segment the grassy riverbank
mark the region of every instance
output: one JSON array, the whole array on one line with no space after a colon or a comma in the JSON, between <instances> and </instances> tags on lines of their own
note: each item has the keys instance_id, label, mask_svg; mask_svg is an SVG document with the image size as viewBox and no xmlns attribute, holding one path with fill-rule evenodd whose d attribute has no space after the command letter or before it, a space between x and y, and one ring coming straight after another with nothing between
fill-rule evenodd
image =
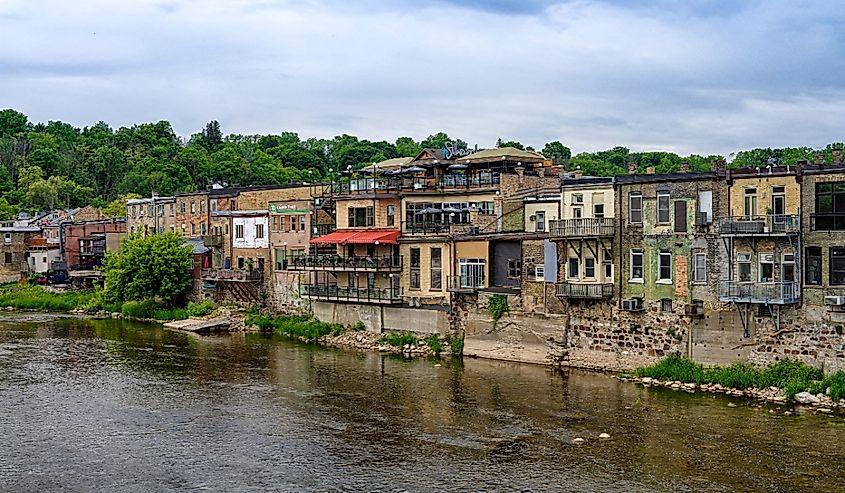
<instances>
[{"instance_id":1,"label":"grassy riverbank","mask_svg":"<svg viewBox=\"0 0 845 493\"><path fill-rule=\"evenodd\" d=\"M96 295L92 292L69 291L63 292L52 292L38 286L23 285L15 283L0 286L0 307L9 307L20 310L41 310L57 312L68 312L85 307Z\"/></svg>"},{"instance_id":2,"label":"grassy riverbank","mask_svg":"<svg viewBox=\"0 0 845 493\"><path fill-rule=\"evenodd\" d=\"M247 315L244 322L246 326L253 326L265 331L272 331L289 336L302 339L309 342L313 342L325 336L338 336L348 331L364 331L364 325L360 321L356 324L347 326L340 324L325 323L306 316L277 316L273 317L262 314L251 313Z\"/></svg>"},{"instance_id":3,"label":"grassy riverbank","mask_svg":"<svg viewBox=\"0 0 845 493\"><path fill-rule=\"evenodd\" d=\"M819 369L811 367L797 360L782 360L771 364L764 368L759 368L747 363L735 363L729 366L720 366L709 368L677 355L672 355L650 366L638 368L634 373L637 377L650 377L660 380L679 381L684 383L707 384L717 384L723 387L742 390L749 389L765 389L771 387L776 387L783 390L787 398L792 399L798 392L825 393L834 401L845 398L845 372L840 371L825 377Z\"/></svg>"}]
</instances>

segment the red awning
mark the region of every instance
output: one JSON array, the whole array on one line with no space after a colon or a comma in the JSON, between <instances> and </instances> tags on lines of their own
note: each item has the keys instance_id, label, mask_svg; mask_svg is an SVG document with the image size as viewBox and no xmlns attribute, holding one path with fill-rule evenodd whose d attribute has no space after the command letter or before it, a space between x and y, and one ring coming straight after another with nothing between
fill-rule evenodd
<instances>
[{"instance_id":1,"label":"red awning","mask_svg":"<svg viewBox=\"0 0 845 493\"><path fill-rule=\"evenodd\" d=\"M380 244L396 244L400 233L398 230L392 230L390 231L364 231L348 239L346 243L353 244L373 244L377 242Z\"/></svg>"},{"instance_id":2,"label":"red awning","mask_svg":"<svg viewBox=\"0 0 845 493\"><path fill-rule=\"evenodd\" d=\"M310 240L310 244L373 244L377 241L381 244L396 244L400 233L398 230L346 230L344 231L336 231L324 236Z\"/></svg>"}]
</instances>

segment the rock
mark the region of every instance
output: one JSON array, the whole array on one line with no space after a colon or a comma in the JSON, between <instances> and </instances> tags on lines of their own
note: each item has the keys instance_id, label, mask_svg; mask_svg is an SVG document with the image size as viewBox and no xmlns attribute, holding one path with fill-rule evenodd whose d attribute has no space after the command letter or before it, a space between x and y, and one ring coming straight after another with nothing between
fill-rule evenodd
<instances>
[{"instance_id":1,"label":"rock","mask_svg":"<svg viewBox=\"0 0 845 493\"><path fill-rule=\"evenodd\" d=\"M653 379L650 377L644 377L641 379L641 383L645 384L643 385L648 385L652 383Z\"/></svg>"},{"instance_id":2,"label":"rock","mask_svg":"<svg viewBox=\"0 0 845 493\"><path fill-rule=\"evenodd\" d=\"M685 383L684 386L688 389L694 389L696 388L696 384L694 383Z\"/></svg>"},{"instance_id":3,"label":"rock","mask_svg":"<svg viewBox=\"0 0 845 493\"><path fill-rule=\"evenodd\" d=\"M362 335L357 335L356 337L356 341L359 343L363 342L364 339Z\"/></svg>"},{"instance_id":4,"label":"rock","mask_svg":"<svg viewBox=\"0 0 845 493\"><path fill-rule=\"evenodd\" d=\"M581 444L585 442L586 441L582 438L578 437L572 440L574 441L571 441L575 444Z\"/></svg>"},{"instance_id":5,"label":"rock","mask_svg":"<svg viewBox=\"0 0 845 493\"><path fill-rule=\"evenodd\" d=\"M378 347L378 351L383 352L389 351L391 349L387 346L381 345L379 346Z\"/></svg>"},{"instance_id":6,"label":"rock","mask_svg":"<svg viewBox=\"0 0 845 493\"><path fill-rule=\"evenodd\" d=\"M404 347L405 350L410 350L411 348L411 344L405 344Z\"/></svg>"},{"instance_id":7,"label":"rock","mask_svg":"<svg viewBox=\"0 0 845 493\"><path fill-rule=\"evenodd\" d=\"M607 433L601 433L599 436L599 438L604 439L609 439L611 436Z\"/></svg>"},{"instance_id":8,"label":"rock","mask_svg":"<svg viewBox=\"0 0 845 493\"><path fill-rule=\"evenodd\" d=\"M816 405L820 403L820 399L816 396L808 392L801 392L795 395L794 400L800 404L811 405Z\"/></svg>"},{"instance_id":9,"label":"rock","mask_svg":"<svg viewBox=\"0 0 845 493\"><path fill-rule=\"evenodd\" d=\"M832 409L824 407L822 407L818 409L819 412L827 414L827 413L831 413L833 412Z\"/></svg>"},{"instance_id":10,"label":"rock","mask_svg":"<svg viewBox=\"0 0 845 493\"><path fill-rule=\"evenodd\" d=\"M439 364L435 364L434 367L437 368L441 367L443 365Z\"/></svg>"},{"instance_id":11,"label":"rock","mask_svg":"<svg viewBox=\"0 0 845 493\"><path fill-rule=\"evenodd\" d=\"M732 407L733 408L737 407L737 405L731 402L732 403L728 403L728 407Z\"/></svg>"},{"instance_id":12,"label":"rock","mask_svg":"<svg viewBox=\"0 0 845 493\"><path fill-rule=\"evenodd\" d=\"M785 417L786 416L789 416L793 414L791 411L788 411L784 412Z\"/></svg>"}]
</instances>

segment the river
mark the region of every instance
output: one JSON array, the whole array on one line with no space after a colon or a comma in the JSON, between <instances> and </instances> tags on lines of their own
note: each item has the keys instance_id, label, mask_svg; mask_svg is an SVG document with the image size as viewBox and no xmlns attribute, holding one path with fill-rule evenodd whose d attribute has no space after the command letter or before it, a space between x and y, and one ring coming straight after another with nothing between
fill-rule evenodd
<instances>
[{"instance_id":1,"label":"river","mask_svg":"<svg viewBox=\"0 0 845 493\"><path fill-rule=\"evenodd\" d=\"M89 320L11 314L0 317L0 491L541 491L817 491L845 491L845 418L803 413L787 416L776 406L758 408L755 402L712 395L677 393L620 382L607 375L579 371L555 372L542 367L481 360L406 360L393 356L317 348L266 335L242 334L201 337L117 320ZM571 443L578 436L587 439L581 446Z\"/></svg>"}]
</instances>

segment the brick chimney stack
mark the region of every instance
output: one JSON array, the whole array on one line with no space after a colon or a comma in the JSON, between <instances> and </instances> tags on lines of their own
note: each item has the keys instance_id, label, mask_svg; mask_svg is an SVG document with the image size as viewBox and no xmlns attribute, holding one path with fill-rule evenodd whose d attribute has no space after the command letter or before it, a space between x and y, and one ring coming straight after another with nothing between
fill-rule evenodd
<instances>
[{"instance_id":1,"label":"brick chimney stack","mask_svg":"<svg viewBox=\"0 0 845 493\"><path fill-rule=\"evenodd\" d=\"M842 165L843 154L843 150L833 150L832 153L833 158L832 161L833 165Z\"/></svg>"},{"instance_id":2,"label":"brick chimney stack","mask_svg":"<svg viewBox=\"0 0 845 493\"><path fill-rule=\"evenodd\" d=\"M814 164L821 166L825 165L825 158L824 153L815 153L814 158Z\"/></svg>"},{"instance_id":3,"label":"brick chimney stack","mask_svg":"<svg viewBox=\"0 0 845 493\"><path fill-rule=\"evenodd\" d=\"M648 166L646 169L646 174L652 175L655 174L655 170L654 166Z\"/></svg>"},{"instance_id":4,"label":"brick chimney stack","mask_svg":"<svg viewBox=\"0 0 845 493\"><path fill-rule=\"evenodd\" d=\"M722 158L716 158L711 161L711 170L713 173L720 174L725 172L726 166L726 161Z\"/></svg>"},{"instance_id":5,"label":"brick chimney stack","mask_svg":"<svg viewBox=\"0 0 845 493\"><path fill-rule=\"evenodd\" d=\"M637 163L632 161L628 163L628 173L629 175L633 175L637 174Z\"/></svg>"},{"instance_id":6,"label":"brick chimney stack","mask_svg":"<svg viewBox=\"0 0 845 493\"><path fill-rule=\"evenodd\" d=\"M689 162L685 161L684 161L681 163L680 170L681 173L689 173L690 169L689 168Z\"/></svg>"}]
</instances>

